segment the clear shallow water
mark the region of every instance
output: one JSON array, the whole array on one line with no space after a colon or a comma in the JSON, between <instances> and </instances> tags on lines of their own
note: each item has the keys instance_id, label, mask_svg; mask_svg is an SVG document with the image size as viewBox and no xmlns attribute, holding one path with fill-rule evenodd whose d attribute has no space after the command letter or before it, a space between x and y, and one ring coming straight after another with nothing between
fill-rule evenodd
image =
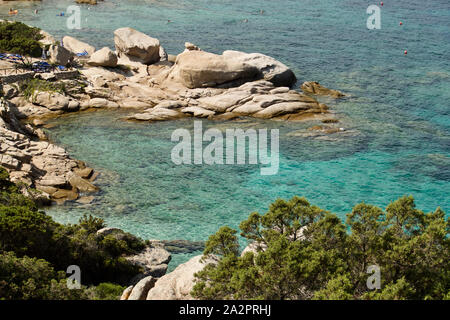
<instances>
[{"instance_id":1,"label":"clear shallow water","mask_svg":"<svg viewBox=\"0 0 450 320\"><path fill-rule=\"evenodd\" d=\"M382 30L366 30L366 8L376 1L267 1L203 0L181 1L129 1L109 0L90 8L82 7L82 30L67 30L64 18L56 17L57 13L65 10L72 1L46 0L41 3L15 2L14 7L20 10L17 19L42 28L58 37L69 34L98 46L113 46L113 31L119 27L130 26L158 38L169 53L181 53L185 41L193 42L206 50L219 53L227 49L266 53L282 61L293 69L301 83L306 80L316 80L331 88L342 90L352 97L339 102L325 101L343 118L341 126L359 132L357 136L335 141L322 141L281 135L281 166L278 176L260 177L258 167L176 166L170 162L170 132L183 125L190 126L189 121L148 124L125 123L117 120L119 115L104 112L75 115L56 121L61 125L51 130L52 138L69 149L74 157L84 160L101 172L102 195L93 206L61 206L47 211L59 220L74 222L82 212L89 211L106 218L109 224L120 227L146 238L203 240L220 226L226 224L235 226L253 210L263 210L277 197L288 198L295 194L304 195L312 202L344 216L354 204L362 200L382 206L404 194L414 194L418 207L428 211L440 206L448 212L450 208L449 192L450 188L450 5L447 0L421 1L385 1L381 12ZM281 128L282 133L302 128L306 125L265 122L259 125ZM0 6L0 18L6 18L10 2ZM173 266L187 257L177 256ZM37 17L32 13L36 7L41 9Z\"/></svg>"}]
</instances>

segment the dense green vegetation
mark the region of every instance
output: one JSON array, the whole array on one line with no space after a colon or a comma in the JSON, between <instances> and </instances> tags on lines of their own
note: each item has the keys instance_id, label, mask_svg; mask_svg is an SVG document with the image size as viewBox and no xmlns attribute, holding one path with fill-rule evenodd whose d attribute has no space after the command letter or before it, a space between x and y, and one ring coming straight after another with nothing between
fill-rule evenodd
<instances>
[{"instance_id":1,"label":"dense green vegetation","mask_svg":"<svg viewBox=\"0 0 450 320\"><path fill-rule=\"evenodd\" d=\"M413 197L403 197L388 205L385 211L375 206L363 203L356 205L344 224L336 215L311 205L304 198L294 197L288 201L280 199L273 203L266 214L253 213L240 224L241 236L260 245L260 249L247 252L240 257L236 230L224 226L206 242L204 257L217 257L217 265L210 264L197 274L197 282L192 292L193 296L200 299L450 299L450 258L449 221L439 207L435 212L425 213L415 208ZM381 289L368 289L367 281L372 275L367 272L370 265L377 265L380 269Z\"/></svg>"},{"instance_id":2,"label":"dense green vegetation","mask_svg":"<svg viewBox=\"0 0 450 320\"><path fill-rule=\"evenodd\" d=\"M103 220L90 216L83 217L77 225L63 225L54 221L43 212L39 211L35 203L20 192L21 186L10 182L8 172L0 166L0 299L107 299L116 298L130 279L143 270L129 262L122 256L136 253L144 248L145 244L142 240L130 234L123 232L117 232L107 235L97 235L97 231L105 226ZM69 290L66 285L66 272L68 265L76 265L80 267L82 288L78 290Z\"/></svg>"},{"instance_id":3,"label":"dense green vegetation","mask_svg":"<svg viewBox=\"0 0 450 320\"><path fill-rule=\"evenodd\" d=\"M40 32L40 28L31 27L19 22L8 22L4 21L0 23L0 52L5 53L5 52L36 57L40 57L42 53L42 49L39 42L43 37Z\"/></svg>"}]
</instances>

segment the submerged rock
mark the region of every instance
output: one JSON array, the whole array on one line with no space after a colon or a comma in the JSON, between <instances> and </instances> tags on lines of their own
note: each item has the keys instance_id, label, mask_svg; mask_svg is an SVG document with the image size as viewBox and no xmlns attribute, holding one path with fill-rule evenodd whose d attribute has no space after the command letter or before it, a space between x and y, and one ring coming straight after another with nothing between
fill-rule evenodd
<instances>
[{"instance_id":1,"label":"submerged rock","mask_svg":"<svg viewBox=\"0 0 450 320\"><path fill-rule=\"evenodd\" d=\"M344 97L345 95L339 91L335 90L329 89L321 85L320 83L312 81L313 82L304 82L301 86L302 91L306 93L309 93L317 95L327 95L336 98Z\"/></svg>"},{"instance_id":2,"label":"submerged rock","mask_svg":"<svg viewBox=\"0 0 450 320\"><path fill-rule=\"evenodd\" d=\"M157 108L152 108L147 110L143 113L139 113L126 117L125 119L129 120L150 121L155 121L172 120L181 118L186 116L185 114L181 112L176 110L161 107Z\"/></svg>"}]
</instances>

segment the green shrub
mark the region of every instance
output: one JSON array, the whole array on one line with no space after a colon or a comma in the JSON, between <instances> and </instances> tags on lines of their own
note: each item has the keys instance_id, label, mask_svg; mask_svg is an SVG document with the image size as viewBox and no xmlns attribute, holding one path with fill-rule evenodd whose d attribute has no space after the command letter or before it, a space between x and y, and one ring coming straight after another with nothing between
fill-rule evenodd
<instances>
[{"instance_id":1,"label":"green shrub","mask_svg":"<svg viewBox=\"0 0 450 320\"><path fill-rule=\"evenodd\" d=\"M39 42L43 37L40 33L40 29L38 28L28 26L20 22L8 22L4 21L0 23L0 51L3 52L13 53L23 55L29 55L34 57L38 57L43 53Z\"/></svg>"},{"instance_id":2,"label":"green shrub","mask_svg":"<svg viewBox=\"0 0 450 320\"><path fill-rule=\"evenodd\" d=\"M34 78L28 79L19 83L19 89L25 98L29 99L33 99L35 91L54 92L62 94L66 93L66 88L64 83L58 82L52 82Z\"/></svg>"},{"instance_id":3,"label":"green shrub","mask_svg":"<svg viewBox=\"0 0 450 320\"><path fill-rule=\"evenodd\" d=\"M80 289L69 290L66 283L64 272L56 272L48 262L42 259L32 258L26 256L19 258L12 252L0 252L0 297L7 300L30 299L40 299L38 300L48 299L52 300L57 299L66 300L85 299L89 298L85 286Z\"/></svg>"},{"instance_id":4,"label":"green shrub","mask_svg":"<svg viewBox=\"0 0 450 320\"><path fill-rule=\"evenodd\" d=\"M119 285L111 283L101 283L96 287L95 288L95 299L102 300L118 300L122 294L125 288Z\"/></svg>"},{"instance_id":5,"label":"green shrub","mask_svg":"<svg viewBox=\"0 0 450 320\"><path fill-rule=\"evenodd\" d=\"M21 194L18 186L10 181L6 170L0 167L0 252L13 251L19 257L27 256L45 259L56 270L65 270L70 265L78 265L82 271L82 283L86 285L94 285L104 282L113 282L121 284L125 284L133 277L142 271L141 268L131 263L121 256L135 253L145 247L144 241L128 233L122 232L106 237L96 234L97 230L105 226L104 220L90 216L85 216L81 219L79 224L71 225L63 225L56 222L44 213L38 210L34 202Z\"/></svg>"},{"instance_id":6,"label":"green shrub","mask_svg":"<svg viewBox=\"0 0 450 320\"><path fill-rule=\"evenodd\" d=\"M89 233L94 233L103 228L106 226L104 220L100 218L95 217L91 215L87 216L85 213L82 218L80 218L79 222L79 226L86 230Z\"/></svg>"},{"instance_id":7,"label":"green shrub","mask_svg":"<svg viewBox=\"0 0 450 320\"><path fill-rule=\"evenodd\" d=\"M448 299L450 291L450 240L449 235L450 221L439 207L435 212L425 213L415 208L413 197L403 197L388 205L386 210L363 203L356 205L344 223L335 215L312 205L304 198L294 197L288 201L279 199L272 204L266 214L252 213L240 226L242 236L263 245L266 249L239 255L236 231L224 226L207 241L204 253L205 257L213 254L219 257L218 265L209 264L196 275L197 282L192 291L193 296L200 299ZM367 268L370 264L380 267L381 288L371 292L367 287Z\"/></svg>"}]
</instances>

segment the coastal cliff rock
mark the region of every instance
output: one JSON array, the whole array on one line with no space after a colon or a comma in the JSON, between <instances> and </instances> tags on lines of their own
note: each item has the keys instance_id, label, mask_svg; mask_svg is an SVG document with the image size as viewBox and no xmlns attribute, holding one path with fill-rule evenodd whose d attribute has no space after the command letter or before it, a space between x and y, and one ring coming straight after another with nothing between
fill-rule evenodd
<instances>
[{"instance_id":1,"label":"coastal cliff rock","mask_svg":"<svg viewBox=\"0 0 450 320\"><path fill-rule=\"evenodd\" d=\"M143 33L128 27L117 29L114 33L114 40L116 49L119 57L125 56L132 61L148 64L156 62L160 60L160 45L159 40L151 37Z\"/></svg>"},{"instance_id":2,"label":"coastal cliff rock","mask_svg":"<svg viewBox=\"0 0 450 320\"><path fill-rule=\"evenodd\" d=\"M90 65L94 66L111 67L116 67L117 65L118 59L116 55L112 50L107 47L105 47L95 52L91 55L90 59L87 63Z\"/></svg>"},{"instance_id":3,"label":"coastal cliff rock","mask_svg":"<svg viewBox=\"0 0 450 320\"><path fill-rule=\"evenodd\" d=\"M203 256L199 255L192 258L185 263L181 264L173 271L158 279L154 285L154 287L150 289L147 296L147 300L191 300L193 299L190 293L194 285L194 274L202 270L206 265L211 263L214 264L218 262L215 259L209 258L204 261L202 259Z\"/></svg>"}]
</instances>

